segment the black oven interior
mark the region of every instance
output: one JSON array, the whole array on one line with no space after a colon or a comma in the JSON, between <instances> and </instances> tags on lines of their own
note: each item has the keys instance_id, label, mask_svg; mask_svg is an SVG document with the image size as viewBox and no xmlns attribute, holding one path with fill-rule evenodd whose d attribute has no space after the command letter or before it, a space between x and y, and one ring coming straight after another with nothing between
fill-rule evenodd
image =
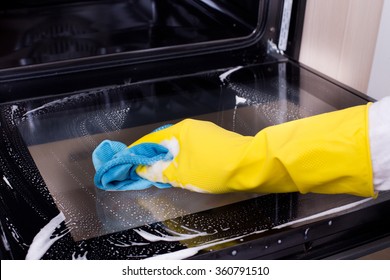
<instances>
[{"instance_id":1,"label":"black oven interior","mask_svg":"<svg viewBox=\"0 0 390 280\"><path fill-rule=\"evenodd\" d=\"M113 1L37 1L9 1L0 5L0 9L5 9L0 18L0 33L8 40L3 40L0 49L0 68L6 68L107 55L132 52L149 52L157 49L183 47L192 48L196 45L205 45L215 42L227 44L231 40L236 40L250 37L257 29L260 15L261 1L228 1L194 0L185 1L171 0L133 0L129 1L117 0Z\"/></svg>"}]
</instances>

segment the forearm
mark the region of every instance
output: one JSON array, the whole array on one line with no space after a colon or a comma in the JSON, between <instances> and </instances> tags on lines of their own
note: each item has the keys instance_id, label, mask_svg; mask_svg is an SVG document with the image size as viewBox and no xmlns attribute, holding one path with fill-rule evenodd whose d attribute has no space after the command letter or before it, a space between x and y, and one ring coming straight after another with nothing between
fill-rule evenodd
<instances>
[{"instance_id":1,"label":"forearm","mask_svg":"<svg viewBox=\"0 0 390 280\"><path fill-rule=\"evenodd\" d=\"M363 105L269 127L259 132L255 137L243 136L223 129L209 122L186 120L168 128L146 135L131 146L132 150L127 153L116 151L111 152L115 165L111 164L111 158L107 158L107 150L100 147L94 152L97 174L109 175L108 189L112 189L109 184L124 185L119 189L140 189L138 180L144 179L143 189L153 184L160 187L174 186L203 192L218 193L240 191L269 193L292 192L296 191L333 194L342 193L364 196L376 196L377 191L390 190L390 113L390 97L373 104ZM137 144L149 146L151 142L159 146L172 139L177 140L177 152L170 152L170 157L151 162L149 158L145 161L130 164L131 157L149 157L150 153L138 155L134 149L139 148L143 151L145 147ZM123 177L127 180L128 173L132 176L128 183L118 181L118 159L123 163ZM100 184L100 176L94 178ZM114 170L105 168L112 165ZM100 171L103 167L107 174Z\"/></svg>"},{"instance_id":2,"label":"forearm","mask_svg":"<svg viewBox=\"0 0 390 280\"><path fill-rule=\"evenodd\" d=\"M373 185L372 166L370 156L368 129L368 109L371 105L363 105L346 109L269 127L258 133L253 142L258 143L257 147L251 149L250 155L259 159L257 164L259 181L254 181L252 191L261 192L275 192L298 191L302 193L312 192L333 194L344 193L362 196L376 196ZM243 179L243 184L249 180ZM251 171L252 177L255 172Z\"/></svg>"}]
</instances>

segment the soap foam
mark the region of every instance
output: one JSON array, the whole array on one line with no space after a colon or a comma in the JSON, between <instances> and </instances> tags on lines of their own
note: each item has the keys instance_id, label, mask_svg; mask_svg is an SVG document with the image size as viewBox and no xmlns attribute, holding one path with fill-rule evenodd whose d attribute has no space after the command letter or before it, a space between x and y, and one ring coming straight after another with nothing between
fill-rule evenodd
<instances>
[{"instance_id":1,"label":"soap foam","mask_svg":"<svg viewBox=\"0 0 390 280\"><path fill-rule=\"evenodd\" d=\"M363 204L373 199L374 198L366 198L353 203L352 203L338 207L325 211L316 214L300 219L299 219L286 223L273 227L273 229L279 229L295 224L315 219L321 217L333 214L347 210L355 207L361 204Z\"/></svg>"},{"instance_id":2,"label":"soap foam","mask_svg":"<svg viewBox=\"0 0 390 280\"><path fill-rule=\"evenodd\" d=\"M138 175L148 180L153 182L168 183L164 177L163 175L163 171L170 165L172 161L168 161L160 160L151 165L141 172L137 171ZM174 158L178 155L180 148L178 140L174 137L173 137L169 140L165 140L160 143L159 144L167 148Z\"/></svg>"},{"instance_id":3,"label":"soap foam","mask_svg":"<svg viewBox=\"0 0 390 280\"><path fill-rule=\"evenodd\" d=\"M78 253L77 256L75 251L72 255L72 260L88 260L87 257L87 255L88 251L86 251L83 255L79 254Z\"/></svg>"},{"instance_id":4,"label":"soap foam","mask_svg":"<svg viewBox=\"0 0 390 280\"><path fill-rule=\"evenodd\" d=\"M57 216L52 219L49 223L42 228L34 238L27 253L26 258L28 260L32 260L41 259L42 257L47 251L56 241L64 236L69 231L66 231L62 234L60 234L54 237L53 236L54 231L59 227L61 223L65 221L65 216L61 211Z\"/></svg>"},{"instance_id":5,"label":"soap foam","mask_svg":"<svg viewBox=\"0 0 390 280\"><path fill-rule=\"evenodd\" d=\"M262 233L268 230L260 230L244 235L228 239L219 240L198 246L181 250L174 252L158 255L148 258L149 259L160 259L167 260L184 259L192 256L196 254L200 251L207 248L217 245L232 241L239 239L240 240L245 237L255 234ZM362 199L362 200L332 209L315 214L305 218L299 219L273 227L272 229L280 229L286 227L303 222L308 221L325 216L333 214L353 208L372 200L372 198ZM305 233L307 234L310 229L306 229ZM278 243L281 244L283 240L278 240ZM331 225L331 222L328 224Z\"/></svg>"},{"instance_id":6,"label":"soap foam","mask_svg":"<svg viewBox=\"0 0 390 280\"><path fill-rule=\"evenodd\" d=\"M173 252L155 256L147 258L148 259L152 259L171 260L184 259L192 256L196 254L201 250L214 246L225 243L237 240L237 239L241 239L244 237L248 236L265 232L266 230L259 230L261 231L257 231L244 235L226 239L222 239L212 242L204 244L203 245L190 248L188 248Z\"/></svg>"},{"instance_id":7,"label":"soap foam","mask_svg":"<svg viewBox=\"0 0 390 280\"><path fill-rule=\"evenodd\" d=\"M3 175L3 180L7 185L10 189L14 189L13 188L8 179L4 176Z\"/></svg>"},{"instance_id":8,"label":"soap foam","mask_svg":"<svg viewBox=\"0 0 390 280\"><path fill-rule=\"evenodd\" d=\"M198 237L210 235L209 233L205 232L200 232L192 234L188 234L176 233L175 231L175 236L171 236L169 235L163 234L157 231L160 235L156 235L145 231L141 229L135 229L134 231L136 232L142 237L147 240L151 242L164 241L168 242L177 241L187 240L192 239Z\"/></svg>"},{"instance_id":9,"label":"soap foam","mask_svg":"<svg viewBox=\"0 0 390 280\"><path fill-rule=\"evenodd\" d=\"M237 67L236 67L227 71L220 75L219 74L219 78L221 82L225 82L228 76L234 72L242 68L243 68L243 66L239 66Z\"/></svg>"},{"instance_id":10,"label":"soap foam","mask_svg":"<svg viewBox=\"0 0 390 280\"><path fill-rule=\"evenodd\" d=\"M165 161L161 160L156 162L141 172L137 171L138 175L148 180L153 182L168 183L175 187L181 188L195 192L202 193L209 193L208 191L195 186L190 184L183 184L179 182L172 181L168 181L163 177L163 172L172 162L172 161ZM172 155L173 155L174 159L173 158L173 164L177 164L174 160L177 155L178 155L180 150L180 146L178 141L174 136L169 140L165 140L159 143L161 145L167 148Z\"/></svg>"},{"instance_id":11,"label":"soap foam","mask_svg":"<svg viewBox=\"0 0 390 280\"><path fill-rule=\"evenodd\" d=\"M209 191L205 190L190 184L186 184L184 185L180 183L176 182L169 182L172 186L181 188L195 192L200 193L210 193Z\"/></svg>"}]
</instances>

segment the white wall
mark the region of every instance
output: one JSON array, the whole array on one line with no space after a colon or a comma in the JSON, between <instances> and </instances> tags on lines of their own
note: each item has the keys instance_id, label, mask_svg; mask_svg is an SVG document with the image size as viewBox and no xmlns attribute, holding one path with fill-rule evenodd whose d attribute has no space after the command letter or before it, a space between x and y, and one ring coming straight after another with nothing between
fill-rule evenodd
<instances>
[{"instance_id":1,"label":"white wall","mask_svg":"<svg viewBox=\"0 0 390 280\"><path fill-rule=\"evenodd\" d=\"M305 64L331 77L364 93L367 93L368 86L380 23L383 3L386 2L387 10L389 5L388 0L307 0L306 12L300 56L300 61ZM383 18L387 18L387 33L390 37L389 14ZM390 83L390 75L386 80ZM388 51L390 54L390 47Z\"/></svg>"},{"instance_id":2,"label":"white wall","mask_svg":"<svg viewBox=\"0 0 390 280\"><path fill-rule=\"evenodd\" d=\"M381 19L377 41L374 56L368 87L367 94L375 99L379 99L385 96L390 96L390 0L384 0L384 2Z\"/></svg>"}]
</instances>

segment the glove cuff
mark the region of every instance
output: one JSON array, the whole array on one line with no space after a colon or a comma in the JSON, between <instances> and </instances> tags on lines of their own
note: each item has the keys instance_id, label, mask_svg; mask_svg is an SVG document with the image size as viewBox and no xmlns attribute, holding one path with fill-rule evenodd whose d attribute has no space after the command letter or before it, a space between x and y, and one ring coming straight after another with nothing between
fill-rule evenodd
<instances>
[{"instance_id":1,"label":"glove cuff","mask_svg":"<svg viewBox=\"0 0 390 280\"><path fill-rule=\"evenodd\" d=\"M389 112L390 108L390 97L387 97L371 105L369 111L369 128L370 146L373 171L373 181L375 190L380 191L390 190L390 116Z\"/></svg>"}]
</instances>

